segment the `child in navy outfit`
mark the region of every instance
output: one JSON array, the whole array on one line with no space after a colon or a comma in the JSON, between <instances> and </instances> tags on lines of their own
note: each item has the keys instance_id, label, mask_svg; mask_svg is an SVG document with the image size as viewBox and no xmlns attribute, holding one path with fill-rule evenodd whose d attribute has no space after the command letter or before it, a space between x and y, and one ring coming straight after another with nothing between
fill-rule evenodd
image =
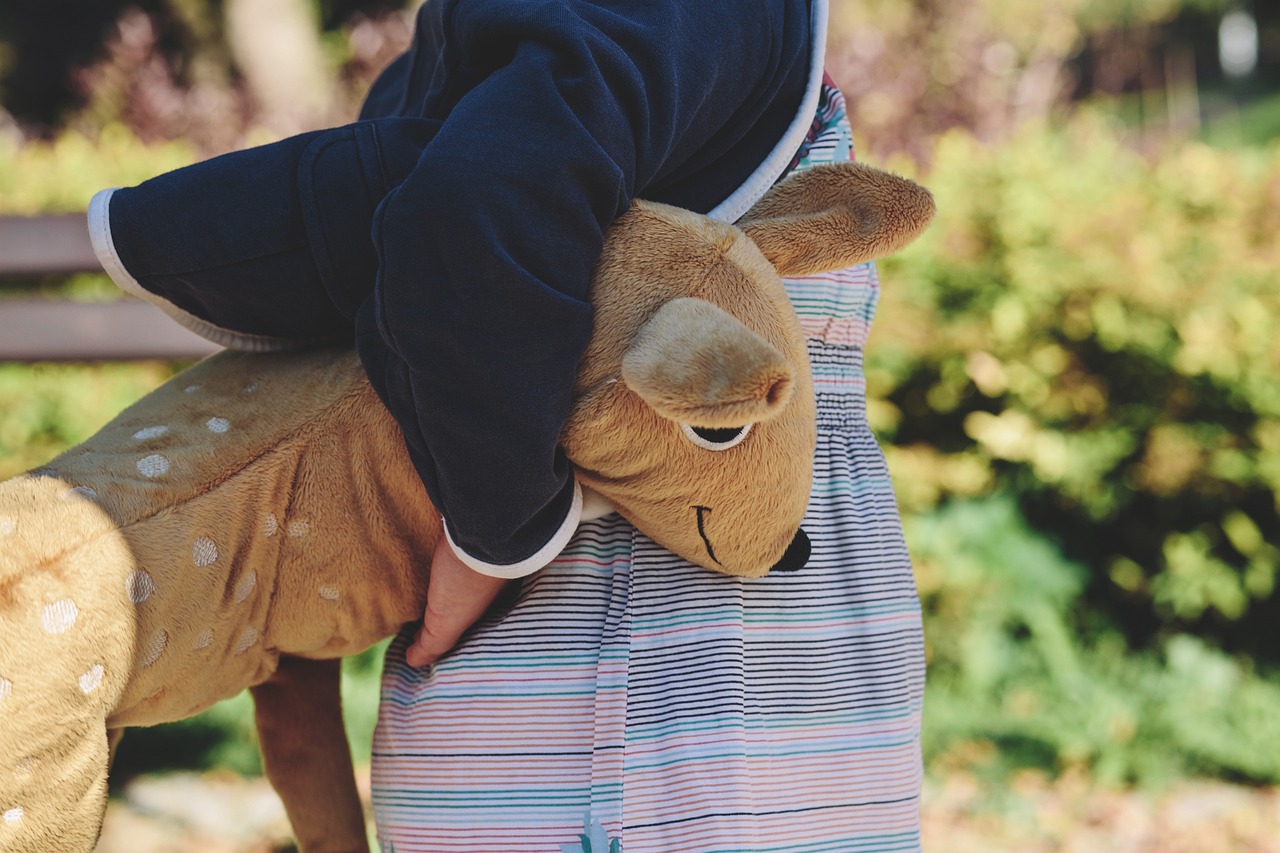
<instances>
[{"instance_id":1,"label":"child in navy outfit","mask_svg":"<svg viewBox=\"0 0 1280 853\"><path fill-rule=\"evenodd\" d=\"M608 225L639 197L735 221L806 152L820 160L811 130L847 135L837 93L822 84L826 0L429 0L420 8L412 47L376 81L357 122L209 160L126 189L103 191L90 206L90 232L102 263L124 289L155 302L187 326L223 345L265 351L353 339L369 379L402 429L411 460L446 524L447 538L433 558L427 614L415 639L403 634L389 658L384 710L392 690L440 704L452 663L486 642L483 629L431 672L407 673L399 654L416 666L436 661L483 611L507 579L529 576L521 595L552 644L559 629L540 603L566 600L554 578L586 578L590 570L547 568L578 530L583 498L557 439L569 410L576 366L592 328L586 289ZM857 689L817 670L804 676L847 698L840 735L815 735L815 754L843 756L874 743L887 790L868 792L852 782L833 807L825 790L782 806L769 794L763 755L737 764L745 778L707 779L672 794L696 805L698 786L724 802L678 819L694 835L659 843L641 827L622 837L625 768L612 766L613 745L586 747L564 783L563 761L534 747L493 751L506 763L537 754L519 775L556 780L556 794L523 795L523 782L495 795L507 811L462 820L398 799L400 759L445 768L443 737L383 712L374 783L384 787L378 820L387 850L609 850L644 851L909 849L917 844L920 649L915 591L888 493L880 564L892 567L892 602L900 618ZM773 582L722 578L684 565L668 567L666 580L736 590L727 625L750 622L741 605ZM816 733L830 704L801 686L789 694L789 716L812 714ZM769 701L726 675L723 683L739 709L768 707ZM848 604L853 593L818 572L810 597ZM615 615L580 634L578 644L599 648L618 626ZM873 705L893 734L889 745L859 728ZM793 839L771 839L761 815L776 813L797 831ZM540 848L532 828L545 819L568 845ZM605 709L609 678L600 675L587 688L588 703ZM854 652L825 652L831 672L856 669ZM887 672L887 685L866 709L858 691ZM742 649L707 639L706 653L742 658ZM720 698L702 697L699 712L721 720ZM764 799L745 807L739 784L758 785ZM518 706L524 689L514 675L501 693ZM562 834L567 814L594 843ZM718 665L708 661L700 677L716 692ZM599 614L618 608L616 593L601 598ZM688 749L718 754L730 739ZM641 541L619 526L612 541ZM458 792L472 806L490 794ZM474 755L457 758L472 769L484 763ZM618 572L638 561L628 549ZM678 726L653 737L684 736ZM505 622L520 623L521 604Z\"/></svg>"},{"instance_id":2,"label":"child in navy outfit","mask_svg":"<svg viewBox=\"0 0 1280 853\"><path fill-rule=\"evenodd\" d=\"M810 76L810 5L808 0L650 0L643 2L579 2L575 0L433 0L421 6L412 47L377 79L357 123L227 155L98 197L90 224L105 264L125 289L157 301L203 335L227 346L264 350L355 338L369 378L402 428L411 457L446 525L453 552L471 569L500 578L520 577L542 567L561 550L577 526L581 500L558 439L568 409L576 365L592 327L586 289L608 225L638 196L708 213L754 175L797 114Z\"/></svg>"}]
</instances>

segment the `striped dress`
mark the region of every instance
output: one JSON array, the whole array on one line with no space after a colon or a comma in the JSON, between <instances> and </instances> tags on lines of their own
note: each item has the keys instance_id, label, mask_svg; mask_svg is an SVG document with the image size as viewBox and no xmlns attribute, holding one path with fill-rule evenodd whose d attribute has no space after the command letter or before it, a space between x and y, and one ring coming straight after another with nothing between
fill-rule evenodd
<instances>
[{"instance_id":1,"label":"striped dress","mask_svg":"<svg viewBox=\"0 0 1280 853\"><path fill-rule=\"evenodd\" d=\"M870 264L786 282L809 341L818 405L818 438L814 485L804 528L812 540L813 554L804 570L754 580L724 577L687 564L647 539L615 514L584 524L561 558L526 580L504 609L480 624L459 648L429 672L407 668L402 657L411 633L403 632L388 650L373 757L373 798L382 851L389 853L844 853L919 849L920 723L924 667L918 599L885 462L866 421L863 352L879 289L875 269ZM842 97L828 82L795 168L853 157Z\"/></svg>"}]
</instances>

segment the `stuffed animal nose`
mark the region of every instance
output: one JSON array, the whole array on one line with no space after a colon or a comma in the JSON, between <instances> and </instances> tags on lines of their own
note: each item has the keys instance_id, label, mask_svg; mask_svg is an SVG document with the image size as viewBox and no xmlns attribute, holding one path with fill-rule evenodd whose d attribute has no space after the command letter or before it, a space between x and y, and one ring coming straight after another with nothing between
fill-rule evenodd
<instances>
[{"instance_id":1,"label":"stuffed animal nose","mask_svg":"<svg viewBox=\"0 0 1280 853\"><path fill-rule=\"evenodd\" d=\"M804 530L800 528L779 561L772 567L772 571L785 572L796 571L804 567L811 553L810 541Z\"/></svg>"}]
</instances>

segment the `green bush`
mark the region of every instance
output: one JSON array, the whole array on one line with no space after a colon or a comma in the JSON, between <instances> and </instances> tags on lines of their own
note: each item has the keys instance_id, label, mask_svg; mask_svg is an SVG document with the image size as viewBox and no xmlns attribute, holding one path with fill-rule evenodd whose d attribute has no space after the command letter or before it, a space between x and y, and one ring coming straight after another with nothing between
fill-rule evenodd
<instances>
[{"instance_id":1,"label":"green bush","mask_svg":"<svg viewBox=\"0 0 1280 853\"><path fill-rule=\"evenodd\" d=\"M179 141L147 145L119 125L105 127L94 139L75 132L66 132L50 143L36 142L22 144L0 134L0 214L28 215L84 211L94 193L106 187L133 185L158 174L192 163L197 155L191 146Z\"/></svg>"},{"instance_id":2,"label":"green bush","mask_svg":"<svg viewBox=\"0 0 1280 853\"><path fill-rule=\"evenodd\" d=\"M6 479L42 464L66 448L86 439L124 408L160 384L174 373L175 365L155 362L128 364L20 364L0 362L0 479Z\"/></svg>"},{"instance_id":3,"label":"green bush","mask_svg":"<svg viewBox=\"0 0 1280 853\"><path fill-rule=\"evenodd\" d=\"M1280 528L1280 299L1276 270L1280 254L1280 149L1225 152L1189 142L1150 162L1127 148L1105 121L1080 114L1064 129L1031 127L1000 148L988 148L960 133L942 138L927 182L940 200L939 220L922 241L882 266L885 295L867 366L873 417L884 438L901 499L909 512L922 513L948 499L1002 492L1015 496L1023 514L1088 571L1080 594L1094 611L1122 626L1131 645L1155 647L1169 633L1193 633L1275 662L1276 573L1280 558L1272 533Z\"/></svg>"},{"instance_id":4,"label":"green bush","mask_svg":"<svg viewBox=\"0 0 1280 853\"><path fill-rule=\"evenodd\" d=\"M1033 126L997 149L959 133L942 138L926 181L939 198L939 220L919 244L882 264L884 298L866 363L873 421L884 441L906 520L925 609L929 660L925 739L926 757L935 772L961 765L1002 773L1012 768L1082 769L1105 781L1151 783L1190 773L1275 783L1280 774L1280 681L1268 672L1277 662L1274 628L1280 497L1280 303L1275 233L1280 222L1280 148L1222 151L1189 142L1150 160L1125 147L1118 131L1100 118L1080 113L1066 127Z\"/></svg>"},{"instance_id":5,"label":"green bush","mask_svg":"<svg viewBox=\"0 0 1280 853\"><path fill-rule=\"evenodd\" d=\"M1247 666L1186 633L1168 636L1156 650L1133 652L1120 632L1081 604L1088 572L1064 558L1053 543L1029 527L1010 498L1001 496L978 501L958 500L921 517L909 517L907 533L915 557L925 615L929 662L924 739L926 762L935 773L963 767L998 780L1014 769L1033 768L1049 772L1084 771L1100 782L1158 785L1184 775L1211 775L1274 784L1280 777L1280 685L1261 678Z\"/></svg>"}]
</instances>

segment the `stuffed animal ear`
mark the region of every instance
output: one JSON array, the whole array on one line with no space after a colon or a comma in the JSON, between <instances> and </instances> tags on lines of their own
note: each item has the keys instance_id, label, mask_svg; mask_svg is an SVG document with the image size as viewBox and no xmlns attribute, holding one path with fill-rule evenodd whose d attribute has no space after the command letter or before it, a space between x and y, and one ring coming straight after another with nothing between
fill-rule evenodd
<instances>
[{"instance_id":1,"label":"stuffed animal ear","mask_svg":"<svg viewBox=\"0 0 1280 853\"><path fill-rule=\"evenodd\" d=\"M721 309L705 300L685 297L666 302L639 330L621 361L622 380L662 416L691 426L711 428L739 427L771 418L784 408L792 391L794 372L784 355L769 342Z\"/></svg>"},{"instance_id":2,"label":"stuffed animal ear","mask_svg":"<svg viewBox=\"0 0 1280 853\"><path fill-rule=\"evenodd\" d=\"M859 163L845 163L814 167L794 174L774 187L737 223L783 276L799 276L847 267L896 252L916 239L928 225L936 210L931 192L912 181Z\"/></svg>"}]
</instances>

